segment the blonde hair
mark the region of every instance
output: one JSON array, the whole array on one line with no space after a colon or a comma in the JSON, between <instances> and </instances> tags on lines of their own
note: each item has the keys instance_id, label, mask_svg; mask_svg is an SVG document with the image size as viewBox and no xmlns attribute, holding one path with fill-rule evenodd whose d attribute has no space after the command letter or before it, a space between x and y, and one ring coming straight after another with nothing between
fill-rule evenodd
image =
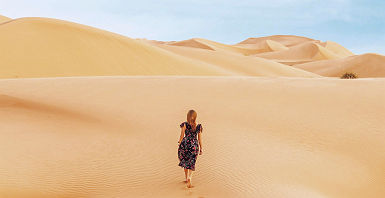
<instances>
[{"instance_id":1,"label":"blonde hair","mask_svg":"<svg viewBox=\"0 0 385 198\"><path fill-rule=\"evenodd\" d=\"M191 126L193 131L197 130L196 129L196 119L197 115L196 111L195 111L191 109L191 110L188 111L187 116L187 121L190 125Z\"/></svg>"}]
</instances>

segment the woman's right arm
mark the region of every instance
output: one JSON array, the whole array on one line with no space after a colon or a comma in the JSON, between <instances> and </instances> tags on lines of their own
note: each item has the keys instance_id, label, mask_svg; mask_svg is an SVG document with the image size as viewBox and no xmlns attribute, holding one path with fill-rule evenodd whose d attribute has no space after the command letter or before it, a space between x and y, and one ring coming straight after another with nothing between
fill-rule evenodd
<instances>
[{"instance_id":1,"label":"woman's right arm","mask_svg":"<svg viewBox=\"0 0 385 198\"><path fill-rule=\"evenodd\" d=\"M185 126L184 124L182 128L181 126L180 140L179 138L178 144L178 146L181 142L184 136Z\"/></svg>"},{"instance_id":2,"label":"woman's right arm","mask_svg":"<svg viewBox=\"0 0 385 198\"><path fill-rule=\"evenodd\" d=\"M203 151L202 148L202 128L199 130L201 130L198 134L198 140L200 149L198 150L200 150L199 153L201 155Z\"/></svg>"}]
</instances>

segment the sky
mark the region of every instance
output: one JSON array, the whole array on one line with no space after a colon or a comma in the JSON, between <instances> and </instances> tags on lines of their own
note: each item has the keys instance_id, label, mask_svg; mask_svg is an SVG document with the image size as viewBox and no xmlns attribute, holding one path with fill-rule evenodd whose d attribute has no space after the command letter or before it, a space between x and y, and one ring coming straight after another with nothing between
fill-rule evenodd
<instances>
[{"instance_id":1,"label":"sky","mask_svg":"<svg viewBox=\"0 0 385 198\"><path fill-rule=\"evenodd\" d=\"M33 0L0 0L0 14L11 18L32 17L46 17L66 20L99 28L134 38L146 38L151 40L174 41L196 38L204 38L228 44L234 44L242 41L250 37L257 37L273 35L294 35L303 36L323 41L331 40L341 44L356 54L371 53L385 54L385 1L381 0L266 0L137 0Z\"/></svg>"}]
</instances>

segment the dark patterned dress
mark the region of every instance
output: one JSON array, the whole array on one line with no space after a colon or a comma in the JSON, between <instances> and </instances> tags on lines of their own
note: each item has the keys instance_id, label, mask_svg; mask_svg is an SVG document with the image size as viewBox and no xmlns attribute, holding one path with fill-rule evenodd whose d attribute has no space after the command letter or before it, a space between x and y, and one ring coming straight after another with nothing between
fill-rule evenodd
<instances>
[{"instance_id":1,"label":"dark patterned dress","mask_svg":"<svg viewBox=\"0 0 385 198\"><path fill-rule=\"evenodd\" d=\"M198 124L195 131L192 130L192 126L187 122L184 122L180 124L181 129L185 124L186 126L185 133L184 137L179 145L178 152L178 157L180 161L179 166L184 167L182 168L190 169L195 172L195 165L197 157L199 153L199 146L197 138L197 134L203 130L201 124Z\"/></svg>"}]
</instances>

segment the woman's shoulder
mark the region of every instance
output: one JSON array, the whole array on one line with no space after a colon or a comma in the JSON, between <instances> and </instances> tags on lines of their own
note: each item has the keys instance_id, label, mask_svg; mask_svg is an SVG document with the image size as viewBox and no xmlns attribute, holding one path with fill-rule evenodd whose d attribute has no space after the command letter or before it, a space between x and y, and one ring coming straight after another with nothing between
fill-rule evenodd
<instances>
[{"instance_id":1,"label":"woman's shoulder","mask_svg":"<svg viewBox=\"0 0 385 198\"><path fill-rule=\"evenodd\" d=\"M188 125L188 122L185 121L181 123L180 126L181 127L185 126L183 125Z\"/></svg>"}]
</instances>

